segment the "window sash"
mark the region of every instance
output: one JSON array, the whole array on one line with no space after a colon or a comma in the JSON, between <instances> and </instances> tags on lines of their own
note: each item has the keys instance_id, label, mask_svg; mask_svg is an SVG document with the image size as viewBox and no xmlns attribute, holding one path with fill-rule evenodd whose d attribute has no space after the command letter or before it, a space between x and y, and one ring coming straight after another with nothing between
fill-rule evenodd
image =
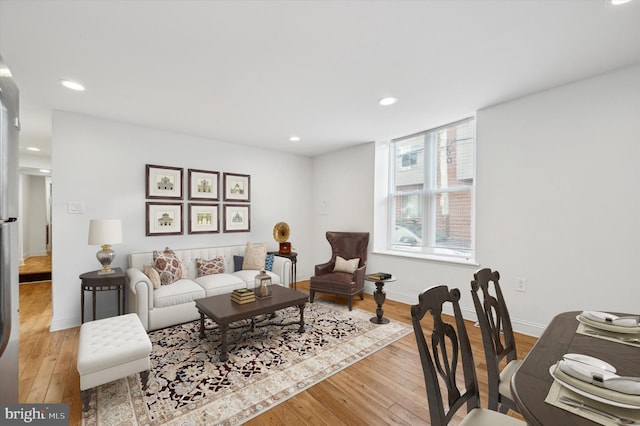
<instances>
[{"instance_id":1,"label":"window sash","mask_svg":"<svg viewBox=\"0 0 640 426\"><path fill-rule=\"evenodd\" d=\"M474 133L475 119L473 117L440 127L393 140L390 146L391 151L389 203L390 236L388 245L391 249L441 255L467 257L473 254L475 243L475 182L474 163L475 137ZM406 159L415 154L418 159L408 167ZM417 200L421 208L415 209L410 200ZM453 132L454 138L448 138Z\"/></svg>"}]
</instances>

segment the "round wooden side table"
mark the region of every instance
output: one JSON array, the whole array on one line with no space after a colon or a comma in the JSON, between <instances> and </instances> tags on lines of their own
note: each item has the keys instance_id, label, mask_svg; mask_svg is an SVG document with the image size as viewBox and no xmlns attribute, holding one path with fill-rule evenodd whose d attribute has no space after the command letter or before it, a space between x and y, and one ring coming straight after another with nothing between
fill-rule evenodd
<instances>
[{"instance_id":1,"label":"round wooden side table","mask_svg":"<svg viewBox=\"0 0 640 426\"><path fill-rule=\"evenodd\" d=\"M368 274L365 278L367 281L374 282L376 286L376 291L373 292L373 297L377 304L376 315L375 317L370 318L370 322L377 324L386 324L391 321L387 318L382 317L384 312L382 306L386 298L386 294L383 290L384 284L387 283L396 281L396 277L392 276L386 279L380 279L376 277Z\"/></svg>"}]
</instances>

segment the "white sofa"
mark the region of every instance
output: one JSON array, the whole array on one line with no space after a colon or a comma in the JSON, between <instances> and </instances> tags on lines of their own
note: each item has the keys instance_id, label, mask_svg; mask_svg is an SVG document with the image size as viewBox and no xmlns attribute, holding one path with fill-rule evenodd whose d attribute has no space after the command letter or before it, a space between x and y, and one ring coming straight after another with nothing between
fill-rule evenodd
<instances>
[{"instance_id":1,"label":"white sofa","mask_svg":"<svg viewBox=\"0 0 640 426\"><path fill-rule=\"evenodd\" d=\"M176 255L187 267L189 279L181 279L171 284L155 289L147 276L142 272L144 265L153 265L153 252L137 252L128 254L129 266L126 272L129 294L129 313L137 313L145 329L149 331L198 319L199 314L195 306L195 299L228 293L240 288L253 288L255 276L261 271L255 270L243 270L234 272L234 255L243 257L246 245L232 246L214 247L191 249L173 249ZM286 258L275 256L272 271L265 271L271 276L273 284L278 284L288 287L291 280L291 261ZM225 260L225 273L197 277L196 258L211 259L222 255Z\"/></svg>"}]
</instances>

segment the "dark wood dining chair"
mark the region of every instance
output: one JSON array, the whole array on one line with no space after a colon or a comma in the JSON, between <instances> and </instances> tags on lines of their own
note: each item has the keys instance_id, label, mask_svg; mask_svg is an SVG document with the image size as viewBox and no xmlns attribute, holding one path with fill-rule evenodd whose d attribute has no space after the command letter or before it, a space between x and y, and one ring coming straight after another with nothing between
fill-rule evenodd
<instances>
[{"instance_id":1,"label":"dark wood dining chair","mask_svg":"<svg viewBox=\"0 0 640 426\"><path fill-rule=\"evenodd\" d=\"M471 283L471 291L478 320L481 331L486 361L488 380L488 408L505 413L510 409L518 412L518 410L513 400L510 387L511 377L523 361L517 359L516 343L508 310L499 283L500 276L498 271L492 271L488 268L477 270ZM501 363L505 366L500 368Z\"/></svg>"},{"instance_id":2,"label":"dark wood dining chair","mask_svg":"<svg viewBox=\"0 0 640 426\"><path fill-rule=\"evenodd\" d=\"M412 322L424 375L430 416L430 424L434 426L443 426L449 424L455 414L465 405L467 412L460 425L480 426L525 425L522 421L495 411L481 408L478 384L471 347L459 304L460 291L455 288L450 290L447 286L442 285L429 288L419 295L419 304L411 306ZM430 338L430 345L425 337L422 321L427 312L433 317L433 327ZM445 321L442 315L443 307L449 305L453 307L455 327ZM458 388L459 384L456 380L460 364L462 367L463 389ZM442 390L447 392L445 401Z\"/></svg>"}]
</instances>

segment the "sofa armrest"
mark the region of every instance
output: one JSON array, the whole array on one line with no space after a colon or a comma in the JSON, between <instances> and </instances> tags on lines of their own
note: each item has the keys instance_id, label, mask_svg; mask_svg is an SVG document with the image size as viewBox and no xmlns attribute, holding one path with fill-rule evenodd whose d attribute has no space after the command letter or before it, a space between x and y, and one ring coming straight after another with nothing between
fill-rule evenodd
<instances>
[{"instance_id":1,"label":"sofa armrest","mask_svg":"<svg viewBox=\"0 0 640 426\"><path fill-rule=\"evenodd\" d=\"M285 287L289 287L291 283L292 278L291 273L292 263L290 259L283 257L278 256L274 256L274 261L272 269L272 272L278 274L280 277L280 281L281 285Z\"/></svg>"},{"instance_id":2,"label":"sofa armrest","mask_svg":"<svg viewBox=\"0 0 640 426\"><path fill-rule=\"evenodd\" d=\"M153 286L148 277L143 272L136 268L128 268L126 272L126 277L128 285L129 295L129 313L135 312L139 317L146 331L149 329L149 311L153 306Z\"/></svg>"}]
</instances>

